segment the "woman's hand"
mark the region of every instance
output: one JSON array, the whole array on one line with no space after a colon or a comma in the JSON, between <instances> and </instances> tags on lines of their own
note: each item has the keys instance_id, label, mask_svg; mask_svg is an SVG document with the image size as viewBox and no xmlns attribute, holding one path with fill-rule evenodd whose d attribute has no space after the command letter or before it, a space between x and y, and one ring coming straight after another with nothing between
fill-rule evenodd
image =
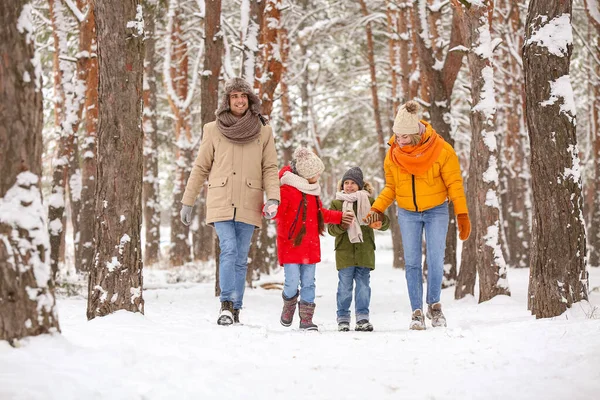
<instances>
[{"instance_id":1,"label":"woman's hand","mask_svg":"<svg viewBox=\"0 0 600 400\"><path fill-rule=\"evenodd\" d=\"M383 214L376 210L375 209L371 209L371 210L363 220L363 222L369 225L375 222L379 221L383 221Z\"/></svg>"},{"instance_id":2,"label":"woman's hand","mask_svg":"<svg viewBox=\"0 0 600 400\"><path fill-rule=\"evenodd\" d=\"M376 221L368 225L370 228L378 230L382 227L382 222L380 221Z\"/></svg>"},{"instance_id":3,"label":"woman's hand","mask_svg":"<svg viewBox=\"0 0 600 400\"><path fill-rule=\"evenodd\" d=\"M471 230L471 226L470 221L468 214L464 213L462 214L458 214L457 217L457 222L459 234L459 238L464 241L467 240L470 235Z\"/></svg>"}]
</instances>

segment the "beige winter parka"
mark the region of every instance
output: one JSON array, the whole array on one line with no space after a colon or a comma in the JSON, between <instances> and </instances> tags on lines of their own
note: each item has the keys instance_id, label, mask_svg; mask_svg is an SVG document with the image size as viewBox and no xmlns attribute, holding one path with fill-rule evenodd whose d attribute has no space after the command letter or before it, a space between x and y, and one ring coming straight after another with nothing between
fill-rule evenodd
<instances>
[{"instance_id":1,"label":"beige winter parka","mask_svg":"<svg viewBox=\"0 0 600 400\"><path fill-rule=\"evenodd\" d=\"M257 227L261 226L262 210L265 191L268 199L280 200L277 158L272 129L269 125L263 126L257 139L247 144L236 144L226 138L219 130L215 121L205 125L202 141L182 199L184 205L192 206L199 194L204 183L208 178L208 190L206 204L206 224L234 219Z\"/></svg>"}]
</instances>

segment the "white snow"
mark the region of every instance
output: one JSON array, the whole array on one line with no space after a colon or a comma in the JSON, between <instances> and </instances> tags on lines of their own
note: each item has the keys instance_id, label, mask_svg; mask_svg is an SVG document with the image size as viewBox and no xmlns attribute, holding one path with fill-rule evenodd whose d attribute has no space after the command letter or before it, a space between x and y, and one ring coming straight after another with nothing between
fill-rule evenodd
<instances>
[{"instance_id":1,"label":"white snow","mask_svg":"<svg viewBox=\"0 0 600 400\"><path fill-rule=\"evenodd\" d=\"M566 115L570 122L573 122L576 115L576 109L573 91L569 75L564 75L550 82L550 95L549 99L540 103L541 107L555 104L562 97L562 102L560 106L560 112Z\"/></svg>"},{"instance_id":2,"label":"white snow","mask_svg":"<svg viewBox=\"0 0 600 400\"><path fill-rule=\"evenodd\" d=\"M557 56L564 56L568 54L567 46L571 45L573 41L571 21L570 18L570 14L562 14L561 16L553 18L551 21L547 22L547 16L540 16L541 22L537 31L533 32L526 45L535 43L539 46L543 47L547 47L550 53Z\"/></svg>"},{"instance_id":3,"label":"white snow","mask_svg":"<svg viewBox=\"0 0 600 400\"><path fill-rule=\"evenodd\" d=\"M130 21L127 22L126 27L134 29L136 32L138 34L133 36L143 36L144 34L144 28L143 9L141 4L136 5L136 15L134 20Z\"/></svg>"},{"instance_id":4,"label":"white snow","mask_svg":"<svg viewBox=\"0 0 600 400\"><path fill-rule=\"evenodd\" d=\"M338 333L335 323L337 275L335 268L332 237L323 237L323 262L317 266L317 290L315 322L320 325L320 332L299 332L297 313L291 329L279 325L281 290L246 289L245 306L241 313L242 325L223 327L216 325L219 302L214 296L214 282L167 284L167 270L145 270L145 315L121 311L109 316L86 321L86 300L79 297L58 299L62 335L45 335L23 340L19 349L0 341L0 399L55 400L84 399L262 399L497 399L592 400L600 393L600 310L600 290L591 292L591 304L577 303L562 316L538 321L527 311L527 291L528 269L510 269L512 297L500 296L479 305L473 296L455 302L453 288L444 290L441 296L449 326L418 332L408 330L410 312L404 271L391 268L391 240L388 233L377 236L377 268L371 275L372 296L371 319L376 331L369 333L356 332ZM600 269L594 267L590 272L591 288L600 284ZM282 282L283 273L269 276L269 281ZM214 263L205 268L212 273Z\"/></svg>"},{"instance_id":5,"label":"white snow","mask_svg":"<svg viewBox=\"0 0 600 400\"><path fill-rule=\"evenodd\" d=\"M588 12L591 17L595 22L595 23L600 25L600 6L598 2L598 0L586 0L586 4Z\"/></svg>"}]
</instances>

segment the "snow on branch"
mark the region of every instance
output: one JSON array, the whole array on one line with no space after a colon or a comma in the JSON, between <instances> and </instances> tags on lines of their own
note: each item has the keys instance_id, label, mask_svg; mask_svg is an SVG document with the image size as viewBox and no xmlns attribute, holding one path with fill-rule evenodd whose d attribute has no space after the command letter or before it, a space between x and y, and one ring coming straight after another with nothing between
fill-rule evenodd
<instances>
[{"instance_id":1,"label":"snow on branch","mask_svg":"<svg viewBox=\"0 0 600 400\"><path fill-rule=\"evenodd\" d=\"M564 75L553 81L550 81L550 95L549 99L540 103L541 106L547 106L555 104L561 97L563 100L560 106L560 112L566 115L570 122L574 122L576 111L574 97L569 75Z\"/></svg>"},{"instance_id":2,"label":"snow on branch","mask_svg":"<svg viewBox=\"0 0 600 400\"><path fill-rule=\"evenodd\" d=\"M82 13L78 8L76 4L74 4L72 0L64 0L65 3L69 8L77 20L81 23L85 21L89 13L90 7L88 4L85 11L85 13Z\"/></svg>"}]
</instances>

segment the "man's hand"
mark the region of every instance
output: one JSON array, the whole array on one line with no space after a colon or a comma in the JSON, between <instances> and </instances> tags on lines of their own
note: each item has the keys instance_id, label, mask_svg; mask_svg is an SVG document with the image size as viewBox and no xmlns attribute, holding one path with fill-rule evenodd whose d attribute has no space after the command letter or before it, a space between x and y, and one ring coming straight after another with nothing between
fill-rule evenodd
<instances>
[{"instance_id":1,"label":"man's hand","mask_svg":"<svg viewBox=\"0 0 600 400\"><path fill-rule=\"evenodd\" d=\"M353 212L348 210L349 211L344 212L342 216L342 220L341 225L344 230L347 230L353 222L354 220L354 214Z\"/></svg>"},{"instance_id":2,"label":"man's hand","mask_svg":"<svg viewBox=\"0 0 600 400\"><path fill-rule=\"evenodd\" d=\"M383 221L383 214L378 211L374 209L371 209L371 210L363 220L363 222L369 225L370 225L375 222L382 221Z\"/></svg>"},{"instance_id":3,"label":"man's hand","mask_svg":"<svg viewBox=\"0 0 600 400\"><path fill-rule=\"evenodd\" d=\"M192 216L192 212L193 206L183 205L181 210L180 213L181 220L184 225L188 226L191 224Z\"/></svg>"},{"instance_id":4,"label":"man's hand","mask_svg":"<svg viewBox=\"0 0 600 400\"><path fill-rule=\"evenodd\" d=\"M271 219L275 217L277 213L279 204L278 200L269 199L265 204L263 207L262 212L265 218L267 219Z\"/></svg>"}]
</instances>

